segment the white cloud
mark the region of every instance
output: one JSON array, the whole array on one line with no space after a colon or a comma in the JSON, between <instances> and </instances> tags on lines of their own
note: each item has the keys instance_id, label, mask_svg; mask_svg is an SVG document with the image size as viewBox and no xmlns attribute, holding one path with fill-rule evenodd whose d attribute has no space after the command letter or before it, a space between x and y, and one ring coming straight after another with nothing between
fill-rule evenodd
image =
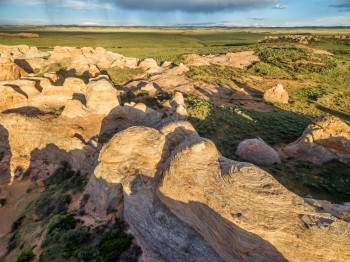
<instances>
[{"instance_id":1,"label":"white cloud","mask_svg":"<svg viewBox=\"0 0 350 262\"><path fill-rule=\"evenodd\" d=\"M288 7L284 4L278 4L273 8L276 9L285 9Z\"/></svg>"},{"instance_id":2,"label":"white cloud","mask_svg":"<svg viewBox=\"0 0 350 262\"><path fill-rule=\"evenodd\" d=\"M82 25L89 26L93 26L98 25L100 24L96 22L92 22L86 21L87 22L83 22Z\"/></svg>"}]
</instances>

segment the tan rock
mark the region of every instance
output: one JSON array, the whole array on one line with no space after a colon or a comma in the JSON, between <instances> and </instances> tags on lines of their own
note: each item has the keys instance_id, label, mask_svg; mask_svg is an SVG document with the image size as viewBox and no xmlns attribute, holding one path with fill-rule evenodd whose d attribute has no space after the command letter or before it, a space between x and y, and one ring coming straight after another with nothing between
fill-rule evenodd
<instances>
[{"instance_id":1,"label":"tan rock","mask_svg":"<svg viewBox=\"0 0 350 262\"><path fill-rule=\"evenodd\" d=\"M170 102L170 104L175 112L180 116L185 117L189 116L188 115L188 113L185 107L184 97L183 96L181 92L175 92L174 96Z\"/></svg>"},{"instance_id":2,"label":"tan rock","mask_svg":"<svg viewBox=\"0 0 350 262\"><path fill-rule=\"evenodd\" d=\"M62 77L62 76L59 75L55 73L46 73L45 72L44 77L48 78L51 82L52 84L57 85L61 84L62 85L64 81Z\"/></svg>"},{"instance_id":3,"label":"tan rock","mask_svg":"<svg viewBox=\"0 0 350 262\"><path fill-rule=\"evenodd\" d=\"M333 116L320 116L312 121L312 122L305 130L302 136L296 141L286 146L284 150L286 153L300 159L309 161L318 164L322 164L331 160L335 159L346 162L350 162L350 127L338 118Z\"/></svg>"},{"instance_id":4,"label":"tan rock","mask_svg":"<svg viewBox=\"0 0 350 262\"><path fill-rule=\"evenodd\" d=\"M158 196L179 218L195 228L225 261L345 261L350 258L349 249L349 224L333 217L328 214L320 214L312 207L305 203L303 199L288 191L271 176L262 170L254 166L225 159L220 156L213 143L207 140L184 146L173 156L160 187ZM329 249L329 242L324 238L331 238L338 247Z\"/></svg>"},{"instance_id":5,"label":"tan rock","mask_svg":"<svg viewBox=\"0 0 350 262\"><path fill-rule=\"evenodd\" d=\"M240 68L243 68L248 66L255 62L259 61L259 57L253 53L255 51L244 51L242 52L233 53L229 53L222 55L217 55L201 56L193 54L184 56L184 63L188 66L206 66L211 64L215 64L224 66L228 66Z\"/></svg>"},{"instance_id":6,"label":"tan rock","mask_svg":"<svg viewBox=\"0 0 350 262\"><path fill-rule=\"evenodd\" d=\"M119 101L117 96L117 92L112 83L108 79L101 77L103 78L91 79L87 87L86 98L86 105L89 109L99 114L108 115L113 108L119 106Z\"/></svg>"},{"instance_id":7,"label":"tan rock","mask_svg":"<svg viewBox=\"0 0 350 262\"><path fill-rule=\"evenodd\" d=\"M283 85L279 84L277 86L272 88L268 90L264 93L264 97L265 101L271 102L275 102L279 103L288 104L289 96L287 92L287 91L284 90Z\"/></svg>"},{"instance_id":8,"label":"tan rock","mask_svg":"<svg viewBox=\"0 0 350 262\"><path fill-rule=\"evenodd\" d=\"M263 140L259 138L260 139L247 139L243 141L239 144L237 149L235 153L237 155L241 158L249 162L256 164L269 165L280 162L280 158L276 150L275 150L264 142Z\"/></svg>"},{"instance_id":9,"label":"tan rock","mask_svg":"<svg viewBox=\"0 0 350 262\"><path fill-rule=\"evenodd\" d=\"M0 63L0 81L13 80L19 79L20 77L25 76L28 74L21 68L13 62L9 61L7 62Z\"/></svg>"}]
</instances>

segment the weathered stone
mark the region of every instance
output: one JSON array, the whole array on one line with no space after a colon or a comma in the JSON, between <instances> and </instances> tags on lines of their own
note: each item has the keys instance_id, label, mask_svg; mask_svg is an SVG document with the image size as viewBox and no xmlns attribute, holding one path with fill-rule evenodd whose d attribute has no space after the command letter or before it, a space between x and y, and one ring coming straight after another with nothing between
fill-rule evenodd
<instances>
[{"instance_id":1,"label":"weathered stone","mask_svg":"<svg viewBox=\"0 0 350 262\"><path fill-rule=\"evenodd\" d=\"M350 127L338 118L333 116L320 116L312 121L312 122L305 130L302 136L296 141L286 146L284 150L286 153L300 159L309 161L318 164L322 164L331 160L335 159L346 162L350 162Z\"/></svg>"},{"instance_id":2,"label":"weathered stone","mask_svg":"<svg viewBox=\"0 0 350 262\"><path fill-rule=\"evenodd\" d=\"M287 92L287 91L284 90L283 85L279 84L277 86L272 88L268 90L264 93L264 99L269 102L275 102L279 103L288 104L289 96Z\"/></svg>"},{"instance_id":3,"label":"weathered stone","mask_svg":"<svg viewBox=\"0 0 350 262\"><path fill-rule=\"evenodd\" d=\"M246 139L239 144L237 149L236 151L236 155L247 161L252 163L265 165L269 165L280 162L280 159L278 154L276 150L275 150L264 142L262 139Z\"/></svg>"}]
</instances>

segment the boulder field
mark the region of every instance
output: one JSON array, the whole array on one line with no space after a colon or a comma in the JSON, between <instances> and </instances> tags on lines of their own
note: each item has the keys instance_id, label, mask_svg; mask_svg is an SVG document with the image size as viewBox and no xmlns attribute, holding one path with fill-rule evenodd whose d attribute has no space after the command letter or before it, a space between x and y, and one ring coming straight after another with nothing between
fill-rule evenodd
<instances>
[{"instance_id":1,"label":"boulder field","mask_svg":"<svg viewBox=\"0 0 350 262\"><path fill-rule=\"evenodd\" d=\"M85 81L72 77L59 80L53 75L39 76L4 77L0 83L0 197L11 198L10 188L25 176L37 181L45 179L64 161L68 162L73 170L89 174L87 184L82 195L90 195L83 208L85 212L77 212L80 220L91 226L109 222L114 216L128 223L130 233L135 237L142 250L142 261L350 261L350 224L348 219L342 219L341 212L348 212L340 207L336 210L330 203L306 200L289 191L268 173L252 164L230 160L222 156L212 141L201 137L190 123L186 120L187 114L183 96L178 86L172 90L170 84L164 88L174 94L161 113L141 103L120 103L120 96L125 91L116 89L109 77L95 70L102 67L141 67L150 74L149 83L141 87L160 93L168 77L182 78L182 73L189 69L186 65L160 67L151 59L140 61L109 52L103 49L56 47L50 57L44 59L42 53L33 48L11 47L11 61L30 54L32 59L28 64L59 62L70 68L96 71ZM287 146L285 151L293 155L318 163L335 158L349 162L349 127L343 122L333 126L339 120L332 117L324 117L314 121L299 140ZM249 151L253 150L254 158L267 164L281 161L277 153L260 139L246 144L245 157L250 162ZM229 63L237 56L230 54L222 57L203 58L203 63ZM10 233L11 223L0 227L0 237ZM12 214L5 214L0 206L0 222ZM134 81L123 88L137 87ZM249 52L247 60L256 60ZM317 154L325 155L318 159Z\"/></svg>"}]
</instances>

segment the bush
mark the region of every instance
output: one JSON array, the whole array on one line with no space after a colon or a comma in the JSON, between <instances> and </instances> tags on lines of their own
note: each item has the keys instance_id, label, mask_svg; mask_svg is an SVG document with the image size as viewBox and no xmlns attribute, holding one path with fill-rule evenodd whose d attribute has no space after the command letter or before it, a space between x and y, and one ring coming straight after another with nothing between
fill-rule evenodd
<instances>
[{"instance_id":1,"label":"bush","mask_svg":"<svg viewBox=\"0 0 350 262\"><path fill-rule=\"evenodd\" d=\"M63 216L55 223L50 224L49 228L48 229L48 234L52 233L54 230L63 231L67 231L71 229L74 229L76 226L77 221L76 220L72 214L68 214Z\"/></svg>"},{"instance_id":2,"label":"bush","mask_svg":"<svg viewBox=\"0 0 350 262\"><path fill-rule=\"evenodd\" d=\"M35 213L38 217L41 220L48 216L55 210L54 199L54 198L47 193L45 194L37 200L34 211Z\"/></svg>"},{"instance_id":3,"label":"bush","mask_svg":"<svg viewBox=\"0 0 350 262\"><path fill-rule=\"evenodd\" d=\"M51 185L58 185L62 183L73 176L74 175L74 171L72 171L70 166L68 162L62 162L60 167L54 171L54 173L48 178L44 181L46 187L47 187Z\"/></svg>"},{"instance_id":4,"label":"bush","mask_svg":"<svg viewBox=\"0 0 350 262\"><path fill-rule=\"evenodd\" d=\"M79 227L75 229L67 232L63 235L63 240L64 240L67 247L73 246L77 246L82 244L90 242L92 240L92 236L91 233L89 233L87 228L83 227Z\"/></svg>"},{"instance_id":5,"label":"bush","mask_svg":"<svg viewBox=\"0 0 350 262\"><path fill-rule=\"evenodd\" d=\"M110 232L105 235L101 240L99 244L99 250L100 254L104 259L107 262L112 262L117 260L122 252L126 251L131 246L133 237L123 232Z\"/></svg>"},{"instance_id":6,"label":"bush","mask_svg":"<svg viewBox=\"0 0 350 262\"><path fill-rule=\"evenodd\" d=\"M24 252L18 257L17 262L29 262L33 260L35 256L35 254L31 251L33 250L29 250L29 251Z\"/></svg>"},{"instance_id":7,"label":"bush","mask_svg":"<svg viewBox=\"0 0 350 262\"><path fill-rule=\"evenodd\" d=\"M21 225L26 216L25 215L21 215L18 219L14 221L11 227L11 232L15 232Z\"/></svg>"}]
</instances>

